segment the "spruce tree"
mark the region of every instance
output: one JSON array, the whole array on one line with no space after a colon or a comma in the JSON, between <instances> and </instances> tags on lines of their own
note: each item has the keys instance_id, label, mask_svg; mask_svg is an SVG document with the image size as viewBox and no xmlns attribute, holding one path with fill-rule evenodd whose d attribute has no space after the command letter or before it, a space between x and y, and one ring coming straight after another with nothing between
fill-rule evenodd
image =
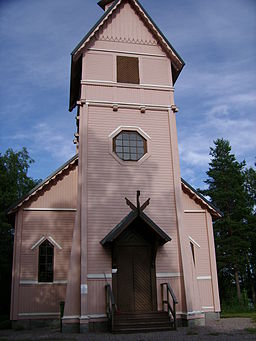
<instances>
[{"instance_id":1,"label":"spruce tree","mask_svg":"<svg viewBox=\"0 0 256 341\"><path fill-rule=\"evenodd\" d=\"M212 203L220 209L223 213L224 217L214 223L214 229L219 280L222 297L227 299L232 290L232 283L235 283L237 297L239 302L241 302L241 290L240 285L241 279L241 275L244 271L247 260L250 243L247 218L250 211L248 207L248 196L244 186L244 173L245 161L239 163L231 152L231 147L228 140L218 139L214 143L215 147L210 149L211 160L209 164L209 169L207 172L208 178L205 182L208 186L207 190L201 191L206 195L210 197Z\"/></svg>"}]
</instances>

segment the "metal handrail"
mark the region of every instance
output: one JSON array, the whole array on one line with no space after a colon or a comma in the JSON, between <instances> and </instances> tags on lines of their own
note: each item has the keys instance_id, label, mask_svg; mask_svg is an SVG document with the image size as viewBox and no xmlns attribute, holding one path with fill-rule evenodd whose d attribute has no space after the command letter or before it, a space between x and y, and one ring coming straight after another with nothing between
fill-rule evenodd
<instances>
[{"instance_id":1,"label":"metal handrail","mask_svg":"<svg viewBox=\"0 0 256 341\"><path fill-rule=\"evenodd\" d=\"M106 312L111 330L112 332L114 325L114 311L115 313L117 311L117 307L115 301L111 286L110 284L106 284L105 286L106 300Z\"/></svg>"},{"instance_id":2,"label":"metal handrail","mask_svg":"<svg viewBox=\"0 0 256 341\"><path fill-rule=\"evenodd\" d=\"M170 284L171 283L161 283L161 288L162 304L162 308L163 312L165 309L165 305L167 305L167 310L170 317L170 313L171 314L173 318L174 327L175 331L177 329L176 310L176 304L178 304L178 301L176 297ZM166 286L166 299L164 299L164 286ZM173 304L171 306L170 299L170 295L172 298L172 302Z\"/></svg>"}]
</instances>

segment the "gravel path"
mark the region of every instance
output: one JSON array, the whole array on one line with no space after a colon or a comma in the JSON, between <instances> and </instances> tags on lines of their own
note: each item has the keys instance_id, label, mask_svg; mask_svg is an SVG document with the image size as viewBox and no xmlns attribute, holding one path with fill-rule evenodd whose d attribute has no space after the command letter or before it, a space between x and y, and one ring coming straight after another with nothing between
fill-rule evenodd
<instances>
[{"instance_id":1,"label":"gravel path","mask_svg":"<svg viewBox=\"0 0 256 341\"><path fill-rule=\"evenodd\" d=\"M178 341L187 340L233 340L237 341L246 340L256 340L256 334L251 334L245 329L250 328L254 328L256 332L256 324L252 322L250 318L229 318L225 319L221 319L217 321L207 321L207 325L204 327L196 327L192 328L184 327L180 327L177 331L148 333L130 334L121 334L101 333L79 334L61 334L56 330L44 328L20 331L6 330L0 331L0 341L32 341L36 340L49 341L124 341L167 341L174 340Z\"/></svg>"}]
</instances>

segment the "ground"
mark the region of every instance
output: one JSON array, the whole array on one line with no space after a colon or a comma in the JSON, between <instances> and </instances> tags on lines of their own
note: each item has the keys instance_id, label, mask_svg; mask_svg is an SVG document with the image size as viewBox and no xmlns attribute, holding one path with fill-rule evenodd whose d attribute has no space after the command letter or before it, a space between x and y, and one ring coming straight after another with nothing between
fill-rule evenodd
<instances>
[{"instance_id":1,"label":"ground","mask_svg":"<svg viewBox=\"0 0 256 341\"><path fill-rule=\"evenodd\" d=\"M177 331L149 333L129 334L122 334L114 335L110 333L71 334L61 334L57 329L43 328L39 328L31 330L21 330L17 331L11 330L0 330L0 341L32 341L36 340L49 341L111 341L163 341L176 340L180 341L185 340L238 340L256 340L256 324L249 318L226 318L215 321L207 321L207 325L204 327L193 327L195 328L180 327Z\"/></svg>"}]
</instances>

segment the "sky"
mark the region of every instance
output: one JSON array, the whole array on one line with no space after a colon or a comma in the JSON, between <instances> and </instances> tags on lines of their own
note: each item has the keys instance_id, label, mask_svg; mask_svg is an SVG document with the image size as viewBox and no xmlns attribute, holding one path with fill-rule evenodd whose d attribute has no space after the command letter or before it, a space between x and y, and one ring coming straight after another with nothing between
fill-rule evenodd
<instances>
[{"instance_id":1,"label":"sky","mask_svg":"<svg viewBox=\"0 0 256 341\"><path fill-rule=\"evenodd\" d=\"M229 140L234 153L239 161L246 160L248 167L254 165L256 153L256 0L140 0L141 3L176 50L186 63L175 85L175 102L179 109L177 116L178 139L182 177L195 187L204 188L210 159L209 150L216 138L224 138ZM44 179L75 154L75 147L72 141L76 130L75 119L76 109L71 114L68 110L69 97L70 53L100 17L104 13L95 0L0 0L0 73L1 77L0 90L0 153L3 154L9 147L17 151L26 146L30 156L35 160L29 171L30 177Z\"/></svg>"}]
</instances>

